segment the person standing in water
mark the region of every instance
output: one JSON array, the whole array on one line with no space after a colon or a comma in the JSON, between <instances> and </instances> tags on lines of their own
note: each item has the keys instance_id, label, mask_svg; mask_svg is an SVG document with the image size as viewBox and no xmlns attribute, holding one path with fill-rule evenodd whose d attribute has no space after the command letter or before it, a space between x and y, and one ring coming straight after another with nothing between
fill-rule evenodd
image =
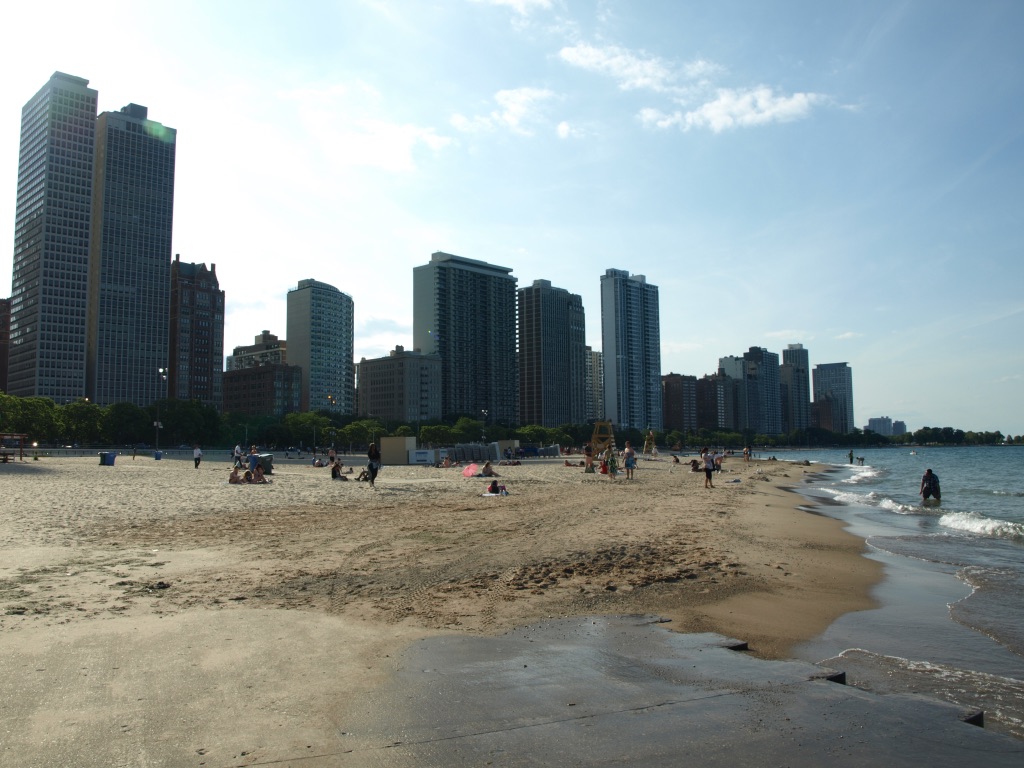
<instances>
[{"instance_id":1,"label":"person standing in water","mask_svg":"<svg viewBox=\"0 0 1024 768\"><path fill-rule=\"evenodd\" d=\"M938 476L929 467L925 472L922 478L919 494L921 495L923 500L927 500L933 496L937 502L941 499L941 494L939 480Z\"/></svg>"}]
</instances>

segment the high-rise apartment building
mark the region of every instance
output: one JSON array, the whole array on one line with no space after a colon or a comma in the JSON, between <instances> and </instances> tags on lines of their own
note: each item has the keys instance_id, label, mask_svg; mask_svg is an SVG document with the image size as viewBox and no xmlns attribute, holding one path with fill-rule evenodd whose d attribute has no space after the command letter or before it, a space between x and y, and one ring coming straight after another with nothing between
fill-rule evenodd
<instances>
[{"instance_id":1,"label":"high-rise apartment building","mask_svg":"<svg viewBox=\"0 0 1024 768\"><path fill-rule=\"evenodd\" d=\"M630 275L626 270L608 269L600 280L605 415L618 428L661 430L663 425L661 380L659 291L657 287L648 283L643 275Z\"/></svg>"},{"instance_id":2,"label":"high-rise apartment building","mask_svg":"<svg viewBox=\"0 0 1024 768\"><path fill-rule=\"evenodd\" d=\"M148 119L148 108L131 103L118 112L103 112L97 120L92 210L86 350L86 395L100 406L127 401L145 407L164 395L163 381L157 372L168 365L170 283L176 140L176 131Z\"/></svg>"},{"instance_id":3,"label":"high-rise apartment building","mask_svg":"<svg viewBox=\"0 0 1024 768\"><path fill-rule=\"evenodd\" d=\"M10 312L11 302L9 298L0 299L0 392L7 392L9 341L10 333Z\"/></svg>"},{"instance_id":4,"label":"high-rise apartment building","mask_svg":"<svg viewBox=\"0 0 1024 768\"><path fill-rule=\"evenodd\" d=\"M782 432L788 434L797 431L805 431L810 425L810 368L808 351L800 344L790 344L782 352L782 364L779 368L779 376L782 417Z\"/></svg>"},{"instance_id":5,"label":"high-rise apartment building","mask_svg":"<svg viewBox=\"0 0 1024 768\"><path fill-rule=\"evenodd\" d=\"M743 383L722 374L709 374L697 380L695 387L697 415L697 430L736 430L735 403L735 389Z\"/></svg>"},{"instance_id":6,"label":"high-rise apartment building","mask_svg":"<svg viewBox=\"0 0 1024 768\"><path fill-rule=\"evenodd\" d=\"M882 436L893 436L893 420L889 417L885 416L883 417L875 417L869 418L868 423L865 427L865 431L871 431Z\"/></svg>"},{"instance_id":7,"label":"high-rise apartment building","mask_svg":"<svg viewBox=\"0 0 1024 768\"><path fill-rule=\"evenodd\" d=\"M518 367L516 349L516 279L508 268L437 251L429 263L413 268L413 346L426 354L437 353L441 359L441 392L442 418L466 417L513 426L518 420Z\"/></svg>"},{"instance_id":8,"label":"high-rise apartment building","mask_svg":"<svg viewBox=\"0 0 1024 768\"><path fill-rule=\"evenodd\" d=\"M355 413L354 334L354 304L352 298L334 286L312 279L305 279L287 293L287 333L289 363L301 367L303 374L301 411L332 411L347 415Z\"/></svg>"},{"instance_id":9,"label":"high-rise apartment building","mask_svg":"<svg viewBox=\"0 0 1024 768\"><path fill-rule=\"evenodd\" d=\"M397 345L386 357L371 359L363 358L358 365L357 412L360 417L372 418L385 423L397 423L409 426L441 419L441 360L438 354L424 354L418 350L408 351Z\"/></svg>"},{"instance_id":10,"label":"high-rise apartment building","mask_svg":"<svg viewBox=\"0 0 1024 768\"><path fill-rule=\"evenodd\" d=\"M264 330L256 337L253 345L234 347L232 355L227 356L226 371L256 367L262 365L287 363L287 342L279 339L276 335Z\"/></svg>"},{"instance_id":11,"label":"high-rise apartment building","mask_svg":"<svg viewBox=\"0 0 1024 768\"><path fill-rule=\"evenodd\" d=\"M581 296L556 287L546 280L535 280L531 286L518 289L519 361L519 423L555 427L565 424L585 424L587 413L585 315Z\"/></svg>"},{"instance_id":12,"label":"high-rise apartment building","mask_svg":"<svg viewBox=\"0 0 1024 768\"><path fill-rule=\"evenodd\" d=\"M222 381L223 371L224 291L220 290L214 263L208 270L205 264L183 263L177 254L171 266L171 277L167 398L198 401L221 410L223 404ZM153 376L159 378L154 370Z\"/></svg>"},{"instance_id":13,"label":"high-rise apartment building","mask_svg":"<svg viewBox=\"0 0 1024 768\"><path fill-rule=\"evenodd\" d=\"M268 362L262 364L225 371L223 375L223 412L248 416L267 416L279 418L289 413L298 412L300 408L302 385L302 372L300 367L277 362Z\"/></svg>"},{"instance_id":14,"label":"high-rise apartment building","mask_svg":"<svg viewBox=\"0 0 1024 768\"><path fill-rule=\"evenodd\" d=\"M603 356L601 352L593 350L590 346L586 346L586 353L587 409L586 422L592 422L598 420L605 420L604 409L604 381Z\"/></svg>"},{"instance_id":15,"label":"high-rise apartment building","mask_svg":"<svg viewBox=\"0 0 1024 768\"><path fill-rule=\"evenodd\" d=\"M55 72L45 86L23 107L22 115L13 260L8 393L19 396L43 396L62 403L85 395L86 319L97 95L85 79Z\"/></svg>"},{"instance_id":16,"label":"high-rise apartment building","mask_svg":"<svg viewBox=\"0 0 1024 768\"><path fill-rule=\"evenodd\" d=\"M673 373L662 376L663 410L663 426L666 431L678 431L682 433L695 432L697 428L697 400L696 389L697 381L696 377Z\"/></svg>"},{"instance_id":17,"label":"high-rise apartment building","mask_svg":"<svg viewBox=\"0 0 1024 768\"><path fill-rule=\"evenodd\" d=\"M778 434L781 430L781 410L778 355L758 347L751 347L742 357L728 356L719 359L719 373L737 381L738 385L734 389L736 422L734 427L739 430L768 435Z\"/></svg>"},{"instance_id":18,"label":"high-rise apartment building","mask_svg":"<svg viewBox=\"0 0 1024 768\"><path fill-rule=\"evenodd\" d=\"M831 431L841 434L851 433L855 427L853 401L852 371L846 362L841 363L817 364L813 371L813 391L815 403L826 400L830 402L831 420Z\"/></svg>"}]
</instances>

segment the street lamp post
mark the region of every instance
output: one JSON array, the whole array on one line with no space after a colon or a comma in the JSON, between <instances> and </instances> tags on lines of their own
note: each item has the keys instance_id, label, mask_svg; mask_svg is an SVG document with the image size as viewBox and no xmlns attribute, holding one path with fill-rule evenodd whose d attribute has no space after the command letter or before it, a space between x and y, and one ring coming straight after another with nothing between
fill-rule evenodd
<instances>
[{"instance_id":1,"label":"street lamp post","mask_svg":"<svg viewBox=\"0 0 1024 768\"><path fill-rule=\"evenodd\" d=\"M159 451L159 436L162 425L160 419L160 391L158 391L156 402L156 418L154 422L155 434L155 439L154 452ZM159 382L166 383L168 369L162 368L158 368L158 372Z\"/></svg>"}]
</instances>

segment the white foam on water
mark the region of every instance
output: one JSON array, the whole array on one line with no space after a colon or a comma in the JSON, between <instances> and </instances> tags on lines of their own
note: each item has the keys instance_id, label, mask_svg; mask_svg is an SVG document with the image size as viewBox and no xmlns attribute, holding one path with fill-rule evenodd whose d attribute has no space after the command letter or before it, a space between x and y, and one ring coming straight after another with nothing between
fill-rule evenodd
<instances>
[{"instance_id":1,"label":"white foam on water","mask_svg":"<svg viewBox=\"0 0 1024 768\"><path fill-rule=\"evenodd\" d=\"M939 525L953 530L966 532L981 536L1024 541L1024 525L1015 522L993 519L974 512L944 514L939 521Z\"/></svg>"}]
</instances>

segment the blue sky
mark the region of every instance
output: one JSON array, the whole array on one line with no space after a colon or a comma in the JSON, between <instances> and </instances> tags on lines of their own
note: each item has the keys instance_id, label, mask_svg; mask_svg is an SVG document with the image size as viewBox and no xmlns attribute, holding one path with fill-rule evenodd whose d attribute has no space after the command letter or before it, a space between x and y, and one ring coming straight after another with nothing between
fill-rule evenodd
<instances>
[{"instance_id":1,"label":"blue sky","mask_svg":"<svg viewBox=\"0 0 1024 768\"><path fill-rule=\"evenodd\" d=\"M228 302L225 347L247 344L263 329L285 336L285 292L306 277L332 283L356 302L356 358L378 356L412 341L412 269L440 250L511 267L521 286L543 278L584 297L589 344L600 349L599 277L610 267L644 275L660 289L663 370L700 376L715 371L718 359L759 345L780 354L788 343L803 343L813 364L847 361L853 369L856 423L884 414L909 424L1024 433L1024 265L1024 47L1024 2L924 0L843 3L506 0L119 3L101 1L0 9L0 57L6 77L0 115L0 242L12 243L21 108L56 69L90 79L102 112L136 102L178 133L174 250L185 261L215 263ZM10 295L11 245L0 251L0 295Z\"/></svg>"}]
</instances>

